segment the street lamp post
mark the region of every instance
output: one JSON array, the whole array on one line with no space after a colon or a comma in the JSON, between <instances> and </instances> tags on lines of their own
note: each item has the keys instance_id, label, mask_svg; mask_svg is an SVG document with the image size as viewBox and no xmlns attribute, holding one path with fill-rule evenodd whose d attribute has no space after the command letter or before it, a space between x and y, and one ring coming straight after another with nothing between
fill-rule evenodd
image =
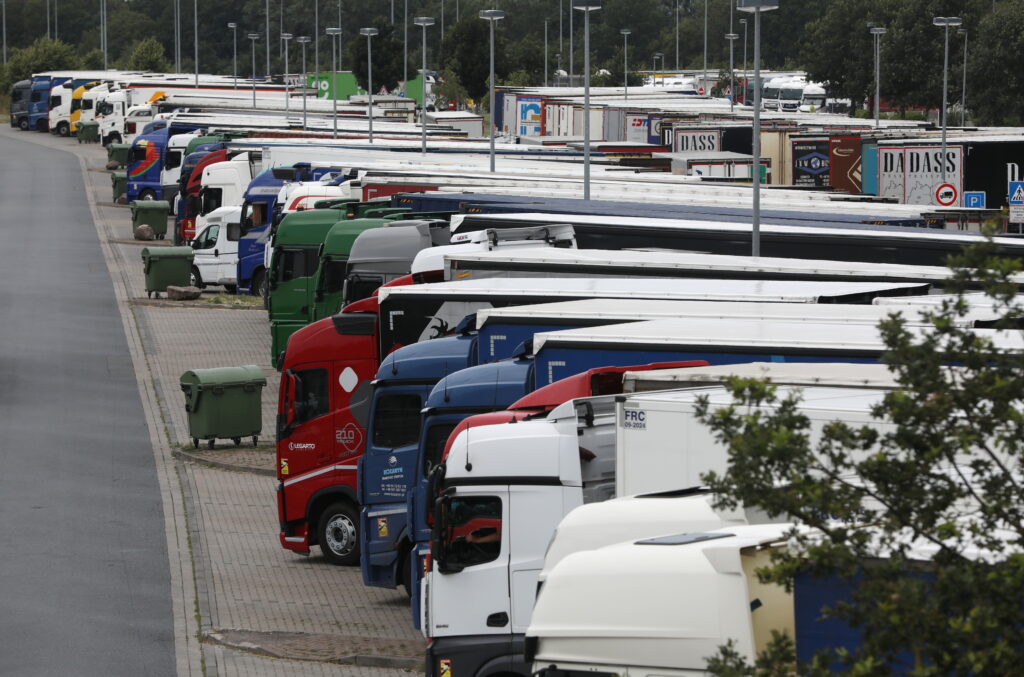
<instances>
[{"instance_id":1,"label":"street lamp post","mask_svg":"<svg viewBox=\"0 0 1024 677\"><path fill-rule=\"evenodd\" d=\"M290 99L289 76L289 41L293 38L293 34L289 33L281 33L280 36L284 44L284 53L285 71L284 75L285 83L285 90L286 116L290 113Z\"/></svg>"},{"instance_id":2,"label":"street lamp post","mask_svg":"<svg viewBox=\"0 0 1024 677\"><path fill-rule=\"evenodd\" d=\"M367 113L369 129L368 139L371 145L373 142L373 91L372 68L372 38L378 34L378 29L370 27L360 29L360 34L366 36L367 40L368 90L368 109Z\"/></svg>"},{"instance_id":3,"label":"street lamp post","mask_svg":"<svg viewBox=\"0 0 1024 677\"><path fill-rule=\"evenodd\" d=\"M964 39L963 58L963 72L962 79L961 102L961 127L965 127L966 103L967 69L967 60L968 32L966 29L959 29L956 35L962 35Z\"/></svg>"},{"instance_id":4,"label":"street lamp post","mask_svg":"<svg viewBox=\"0 0 1024 677\"><path fill-rule=\"evenodd\" d=\"M260 36L258 33L249 33L247 37L251 42L252 68L252 94L253 108L256 109L256 92L255 69L255 44Z\"/></svg>"},{"instance_id":5,"label":"street lamp post","mask_svg":"<svg viewBox=\"0 0 1024 677\"><path fill-rule=\"evenodd\" d=\"M271 48L270 25L270 0L265 0L265 24L266 46L266 78L270 78L270 58Z\"/></svg>"},{"instance_id":6,"label":"street lamp post","mask_svg":"<svg viewBox=\"0 0 1024 677\"><path fill-rule=\"evenodd\" d=\"M337 64L336 59L337 37L340 33L341 29L336 27L331 27L326 29L326 34L330 35L332 40L332 64L331 87L333 115L333 134L332 138L337 138L337 93L334 88L336 81Z\"/></svg>"},{"instance_id":7,"label":"street lamp post","mask_svg":"<svg viewBox=\"0 0 1024 677\"><path fill-rule=\"evenodd\" d=\"M307 127L307 109L308 87L308 79L306 59L306 46L312 39L308 36L299 36L296 40L302 47L303 86L303 130L306 131Z\"/></svg>"},{"instance_id":8,"label":"street lamp post","mask_svg":"<svg viewBox=\"0 0 1024 677\"><path fill-rule=\"evenodd\" d=\"M426 129L427 125L426 112L427 104L426 77L426 35L428 27L434 25L435 21L433 17L415 17L414 24L421 27L422 31L421 56L421 83L422 87L421 92L421 154L426 155Z\"/></svg>"},{"instance_id":9,"label":"street lamp post","mask_svg":"<svg viewBox=\"0 0 1024 677\"><path fill-rule=\"evenodd\" d=\"M946 183L947 124L948 67L949 51L949 28L962 25L962 19L958 17L933 17L933 25L944 28L944 59L942 109L940 113L942 121L942 147L940 160L942 184Z\"/></svg>"},{"instance_id":10,"label":"street lamp post","mask_svg":"<svg viewBox=\"0 0 1024 677\"><path fill-rule=\"evenodd\" d=\"M655 74L656 76L658 71L657 67L659 59L661 62L661 67L662 75L665 68L664 59L664 54L660 52L656 52L653 56L654 60L654 68L655 72L652 76L652 83L656 84ZM664 85L664 77L662 80L663 87Z\"/></svg>"},{"instance_id":11,"label":"street lamp post","mask_svg":"<svg viewBox=\"0 0 1024 677\"><path fill-rule=\"evenodd\" d=\"M704 35L703 58L703 74L702 87L707 95L709 92L707 74L708 50L708 0L704 0Z\"/></svg>"},{"instance_id":12,"label":"street lamp post","mask_svg":"<svg viewBox=\"0 0 1024 677\"><path fill-rule=\"evenodd\" d=\"M556 82L555 87L559 86L561 76L559 74L561 71L561 52L557 52L555 56L556 60Z\"/></svg>"},{"instance_id":13,"label":"street lamp post","mask_svg":"<svg viewBox=\"0 0 1024 677\"><path fill-rule=\"evenodd\" d=\"M886 34L887 30L883 27L874 26L869 29L874 41L875 73L875 97L874 106L875 126L877 129L880 125L880 44L881 36Z\"/></svg>"},{"instance_id":14,"label":"street lamp post","mask_svg":"<svg viewBox=\"0 0 1024 677\"><path fill-rule=\"evenodd\" d=\"M407 86L408 78L407 65L408 67L408 0L404 0L403 29L403 88Z\"/></svg>"},{"instance_id":15,"label":"street lamp post","mask_svg":"<svg viewBox=\"0 0 1024 677\"><path fill-rule=\"evenodd\" d=\"M738 34L733 33L729 33L725 36L729 43L729 58L730 70L729 74L730 90L730 113L734 111L735 98L736 96L735 89L734 66L734 41L739 38Z\"/></svg>"},{"instance_id":16,"label":"street lamp post","mask_svg":"<svg viewBox=\"0 0 1024 677\"><path fill-rule=\"evenodd\" d=\"M738 10L747 12L754 13L754 62L755 78L753 112L752 156L753 162L751 170L753 193L752 216L752 256L756 257L760 255L760 193L761 171L760 154L761 150L760 135L760 120L761 88L760 65L760 16L762 11L768 11L778 8L778 0L738 0Z\"/></svg>"},{"instance_id":17,"label":"street lamp post","mask_svg":"<svg viewBox=\"0 0 1024 677\"><path fill-rule=\"evenodd\" d=\"M232 31L233 37L233 75L234 83L233 88L236 89L238 84L237 77L237 23L231 22L226 25Z\"/></svg>"},{"instance_id":18,"label":"street lamp post","mask_svg":"<svg viewBox=\"0 0 1024 677\"><path fill-rule=\"evenodd\" d=\"M545 17L544 24L544 86L548 88L548 77L549 73L548 64L548 19Z\"/></svg>"},{"instance_id":19,"label":"street lamp post","mask_svg":"<svg viewBox=\"0 0 1024 677\"><path fill-rule=\"evenodd\" d=\"M680 53L680 34L679 36L680 28L680 4L679 0L676 0L675 7L675 50L676 54L675 65L676 71L680 71L680 61L679 57Z\"/></svg>"},{"instance_id":20,"label":"street lamp post","mask_svg":"<svg viewBox=\"0 0 1024 677\"><path fill-rule=\"evenodd\" d=\"M104 70L108 69L107 22L107 17L106 0L101 0L101 46L104 56ZM6 23L4 20L4 61L6 64ZM180 53L178 59L178 66L176 72L180 72Z\"/></svg>"},{"instance_id":21,"label":"street lamp post","mask_svg":"<svg viewBox=\"0 0 1024 677\"><path fill-rule=\"evenodd\" d=\"M198 59L199 55L198 20L198 0L194 0L194 50L195 72L195 87L198 88L199 84L199 63Z\"/></svg>"},{"instance_id":22,"label":"street lamp post","mask_svg":"<svg viewBox=\"0 0 1024 677\"><path fill-rule=\"evenodd\" d=\"M591 154L590 143L590 82L591 72L590 65L589 32L590 20L589 16L591 12L601 9L602 0L574 0L573 9L583 11L585 19L584 34L584 161L584 190L583 199L590 200L590 158Z\"/></svg>"},{"instance_id":23,"label":"street lamp post","mask_svg":"<svg viewBox=\"0 0 1024 677\"><path fill-rule=\"evenodd\" d=\"M744 73L743 82L743 94L744 104L746 104L746 89L748 81L747 64L747 40L748 34L747 29L748 23L748 19L739 19L739 23L743 25L744 29L744 34L743 69Z\"/></svg>"},{"instance_id":24,"label":"street lamp post","mask_svg":"<svg viewBox=\"0 0 1024 677\"><path fill-rule=\"evenodd\" d=\"M621 29L619 33L623 35L624 43L623 60L624 66L624 100L628 102L628 37L631 33L631 29Z\"/></svg>"},{"instance_id":25,"label":"street lamp post","mask_svg":"<svg viewBox=\"0 0 1024 677\"><path fill-rule=\"evenodd\" d=\"M479 11L479 17L489 22L490 47L489 96L490 126L490 149L489 153L490 163L490 172L495 172L495 127L494 123L495 93L495 23L505 17L505 12L495 9ZM559 56L559 66L560 64L560 53Z\"/></svg>"}]
</instances>

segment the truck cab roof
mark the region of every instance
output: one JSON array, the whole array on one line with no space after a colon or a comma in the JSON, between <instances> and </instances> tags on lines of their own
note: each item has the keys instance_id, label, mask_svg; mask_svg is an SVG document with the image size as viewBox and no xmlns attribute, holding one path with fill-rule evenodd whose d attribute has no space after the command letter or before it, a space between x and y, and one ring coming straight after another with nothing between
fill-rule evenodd
<instances>
[{"instance_id":1,"label":"truck cab roof","mask_svg":"<svg viewBox=\"0 0 1024 677\"><path fill-rule=\"evenodd\" d=\"M475 336L464 334L434 339L404 346L396 350L383 359L375 378L375 382L396 381L413 381L434 383L475 363Z\"/></svg>"},{"instance_id":2,"label":"truck cab roof","mask_svg":"<svg viewBox=\"0 0 1024 677\"><path fill-rule=\"evenodd\" d=\"M336 210L307 210L287 213L278 226L274 241L274 246L302 245L306 246L323 243L326 236L333 226L339 222L341 216Z\"/></svg>"},{"instance_id":3,"label":"truck cab roof","mask_svg":"<svg viewBox=\"0 0 1024 677\"><path fill-rule=\"evenodd\" d=\"M511 359L466 368L451 374L440 380L434 387L424 405L424 413L440 410L481 411L500 409L519 399L528 391L533 363L530 359Z\"/></svg>"},{"instance_id":4,"label":"truck cab roof","mask_svg":"<svg viewBox=\"0 0 1024 677\"><path fill-rule=\"evenodd\" d=\"M381 228L385 223L384 219L366 218L341 221L337 221L330 229L324 238L322 256L343 255L348 258L353 248L354 244L363 233L375 229ZM334 219L340 216L336 210L329 210L334 212Z\"/></svg>"}]
</instances>

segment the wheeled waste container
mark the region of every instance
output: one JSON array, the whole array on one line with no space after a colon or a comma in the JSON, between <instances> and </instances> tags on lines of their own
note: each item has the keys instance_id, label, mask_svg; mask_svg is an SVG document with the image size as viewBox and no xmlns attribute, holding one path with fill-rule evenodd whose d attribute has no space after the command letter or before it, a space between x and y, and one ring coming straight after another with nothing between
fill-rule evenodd
<instances>
[{"instance_id":1,"label":"wheeled waste container","mask_svg":"<svg viewBox=\"0 0 1024 677\"><path fill-rule=\"evenodd\" d=\"M131 203L132 219L132 230L142 225L148 225L157 239L164 239L167 232L168 222L169 202L161 200L138 200Z\"/></svg>"},{"instance_id":2,"label":"wheeled waste container","mask_svg":"<svg viewBox=\"0 0 1024 677\"><path fill-rule=\"evenodd\" d=\"M115 171L111 173L112 195L112 202L117 202L120 197L126 194L127 184L127 171Z\"/></svg>"},{"instance_id":3,"label":"wheeled waste container","mask_svg":"<svg viewBox=\"0 0 1024 677\"><path fill-rule=\"evenodd\" d=\"M241 366L190 370L180 376L180 385L184 393L190 434L194 446L198 448L200 440L207 440L210 447L214 446L216 439L230 439L240 446L242 438L252 437L253 447L257 444L261 429L261 392L267 381L261 369L255 365Z\"/></svg>"},{"instance_id":4,"label":"wheeled waste container","mask_svg":"<svg viewBox=\"0 0 1024 677\"><path fill-rule=\"evenodd\" d=\"M144 266L146 293L151 297L153 293L166 292L167 286L188 286L191 281L191 271L193 263L194 253L191 247L147 247L142 249L142 258Z\"/></svg>"},{"instance_id":5,"label":"wheeled waste container","mask_svg":"<svg viewBox=\"0 0 1024 677\"><path fill-rule=\"evenodd\" d=\"M119 167L126 167L128 162L129 155L131 148L131 144L112 143L107 146L108 162L116 162Z\"/></svg>"},{"instance_id":6,"label":"wheeled waste container","mask_svg":"<svg viewBox=\"0 0 1024 677\"><path fill-rule=\"evenodd\" d=\"M99 140L99 123L95 121L86 121L77 123L77 139L79 143L97 143Z\"/></svg>"}]
</instances>

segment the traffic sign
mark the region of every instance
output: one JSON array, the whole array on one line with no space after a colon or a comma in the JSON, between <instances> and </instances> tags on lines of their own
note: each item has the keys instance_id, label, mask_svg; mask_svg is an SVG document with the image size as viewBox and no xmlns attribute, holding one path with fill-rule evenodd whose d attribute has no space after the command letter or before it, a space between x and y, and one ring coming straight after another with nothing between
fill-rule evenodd
<instances>
[{"instance_id":1,"label":"traffic sign","mask_svg":"<svg viewBox=\"0 0 1024 677\"><path fill-rule=\"evenodd\" d=\"M963 205L965 208L984 209L986 206L986 193L983 191L970 191L964 192L963 199Z\"/></svg>"},{"instance_id":2,"label":"traffic sign","mask_svg":"<svg viewBox=\"0 0 1024 677\"><path fill-rule=\"evenodd\" d=\"M1024 181L1013 181L1008 184L1009 205L1024 205Z\"/></svg>"},{"instance_id":3,"label":"traffic sign","mask_svg":"<svg viewBox=\"0 0 1024 677\"><path fill-rule=\"evenodd\" d=\"M947 183L939 185L935 192L935 197L936 201L940 206L947 207L955 205L958 200L958 190L953 184Z\"/></svg>"},{"instance_id":4,"label":"traffic sign","mask_svg":"<svg viewBox=\"0 0 1024 677\"><path fill-rule=\"evenodd\" d=\"M1019 224L1024 223L1024 205L1009 205L1009 222Z\"/></svg>"},{"instance_id":5,"label":"traffic sign","mask_svg":"<svg viewBox=\"0 0 1024 677\"><path fill-rule=\"evenodd\" d=\"M705 89L702 87L698 89L698 95L704 95L705 93Z\"/></svg>"}]
</instances>

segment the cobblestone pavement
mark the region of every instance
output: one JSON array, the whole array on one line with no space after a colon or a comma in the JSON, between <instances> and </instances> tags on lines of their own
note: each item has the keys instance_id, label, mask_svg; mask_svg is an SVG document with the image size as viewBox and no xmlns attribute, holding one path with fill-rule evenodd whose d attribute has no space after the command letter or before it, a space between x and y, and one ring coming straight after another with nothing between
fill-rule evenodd
<instances>
[{"instance_id":1,"label":"cobblestone pavement","mask_svg":"<svg viewBox=\"0 0 1024 677\"><path fill-rule=\"evenodd\" d=\"M307 558L284 551L278 544L274 478L232 468L273 469L272 439L279 377L271 366L267 318L263 311L146 300L141 255L143 244L130 239L130 210L112 203L104 149L96 145L80 145L47 135L4 130L0 132L66 150L81 158L101 237L106 241L107 259L127 328L142 355L133 353L142 394L152 400L148 416L159 461L176 470L164 496L165 510L171 516L183 502L190 534L173 516L167 519L170 550L182 577L175 592L179 639L179 674L391 677L421 670L423 639L411 626L407 599L403 593L363 587L358 568L328 566L318 554ZM179 381L181 373L192 368L257 364L269 380L262 394L263 431L260 449L236 448L230 441L218 441L216 449L192 449ZM228 468L179 461L170 466L172 452L188 453ZM203 636L198 650L191 639L194 632ZM199 608L199 628L195 627L193 603ZM194 582L187 580L190 565L194 570Z\"/></svg>"}]
</instances>

